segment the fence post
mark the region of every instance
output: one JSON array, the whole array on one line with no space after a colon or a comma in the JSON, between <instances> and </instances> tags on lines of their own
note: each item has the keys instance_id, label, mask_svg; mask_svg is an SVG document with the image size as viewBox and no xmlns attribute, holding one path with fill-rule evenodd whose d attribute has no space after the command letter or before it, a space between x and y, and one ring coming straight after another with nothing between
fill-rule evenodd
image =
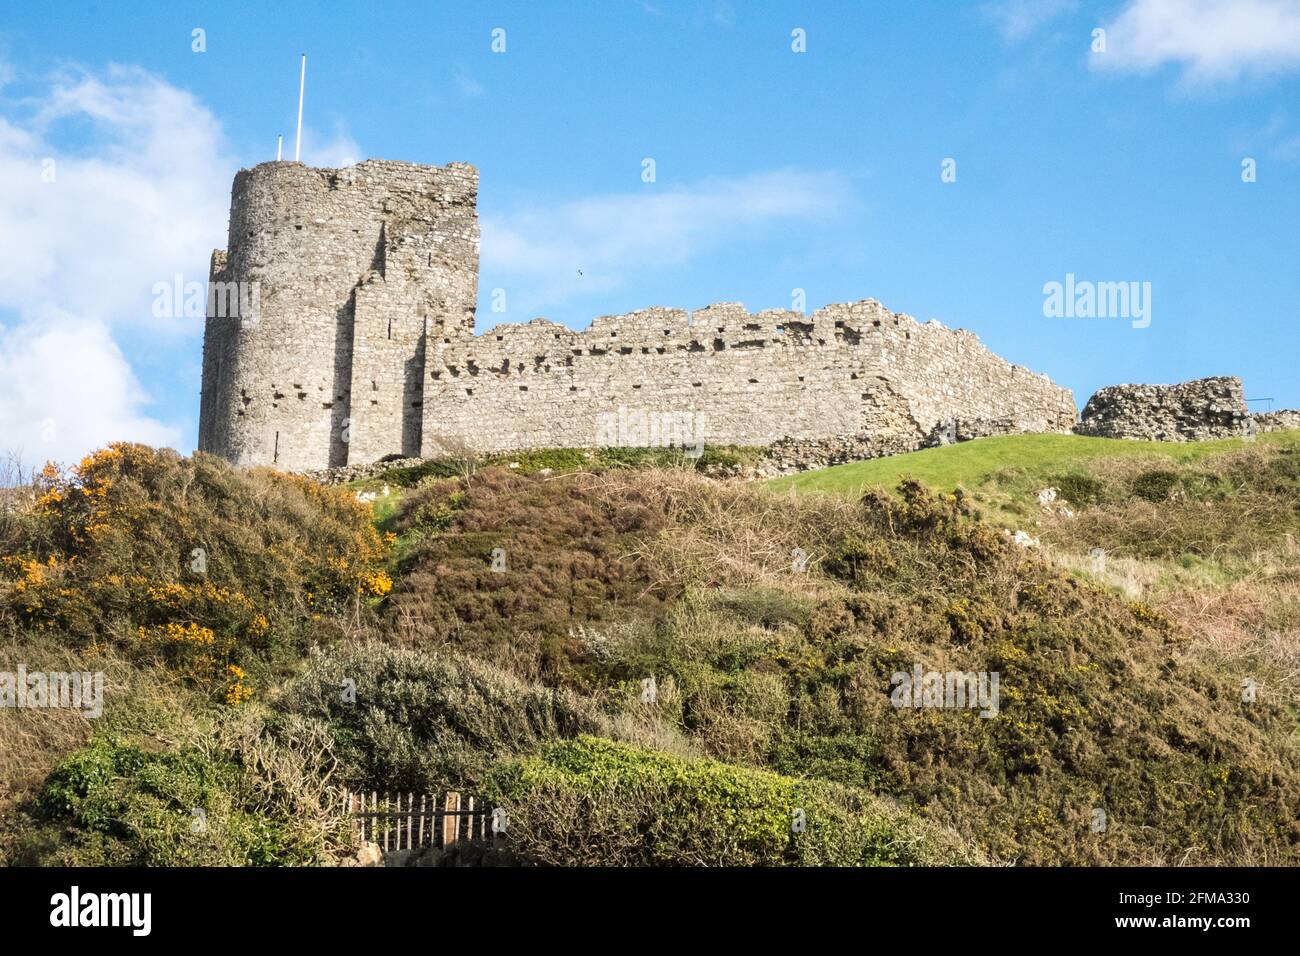
<instances>
[{"instance_id":1,"label":"fence post","mask_svg":"<svg viewBox=\"0 0 1300 956\"><path fill-rule=\"evenodd\" d=\"M458 792L448 792L445 799L443 826L443 844L445 848L455 843L458 839L459 821L460 795Z\"/></svg>"},{"instance_id":2,"label":"fence post","mask_svg":"<svg viewBox=\"0 0 1300 956\"><path fill-rule=\"evenodd\" d=\"M425 817L426 795L422 794L420 804L419 829L419 846L423 847L424 843Z\"/></svg>"}]
</instances>

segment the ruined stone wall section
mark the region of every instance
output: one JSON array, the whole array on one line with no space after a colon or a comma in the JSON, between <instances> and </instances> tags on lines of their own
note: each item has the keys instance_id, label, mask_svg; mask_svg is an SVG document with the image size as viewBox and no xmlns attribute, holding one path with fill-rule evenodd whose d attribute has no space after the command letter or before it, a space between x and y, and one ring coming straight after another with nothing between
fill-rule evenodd
<instances>
[{"instance_id":1,"label":"ruined stone wall section","mask_svg":"<svg viewBox=\"0 0 1300 956\"><path fill-rule=\"evenodd\" d=\"M597 319L580 333L544 320L498 327L480 336L449 328L427 344L422 454L429 457L464 445L483 451L596 445L602 415L618 415L620 408L650 414L701 413L706 443L765 445L782 438L813 439L870 432L917 444L946 419L1011 421L1017 431L1070 430L1077 417L1072 395L1046 378L1004 361L985 349L972 333L916 320L870 301L827 306L811 315L776 310L750 314L737 304L718 304L692 312L659 308Z\"/></svg>"},{"instance_id":2,"label":"ruined stone wall section","mask_svg":"<svg viewBox=\"0 0 1300 956\"><path fill-rule=\"evenodd\" d=\"M214 255L211 282L257 283L257 314L233 317L209 316L205 332L204 389L200 415L200 448L243 464L267 464L291 470L343 464L356 454L350 451L354 385L363 380L385 390L380 406L367 405L358 425L365 453L387 454L419 442L418 407L412 416L405 391L412 386L418 392L421 333L411 329L426 318L471 330L477 290L478 227L476 213L477 171L462 163L440 168L374 159L335 171L286 162L266 163L237 174L232 192L228 251ZM388 320L398 323L398 339L388 339Z\"/></svg>"},{"instance_id":3,"label":"ruined stone wall section","mask_svg":"<svg viewBox=\"0 0 1300 956\"><path fill-rule=\"evenodd\" d=\"M1087 402L1075 431L1083 435L1156 441L1195 441L1246 436L1252 434L1253 420L1244 397L1242 380L1234 376L1218 376L1169 385L1129 384L1105 387L1094 394Z\"/></svg>"},{"instance_id":4,"label":"ruined stone wall section","mask_svg":"<svg viewBox=\"0 0 1300 956\"><path fill-rule=\"evenodd\" d=\"M1300 429L1300 410L1292 409L1283 409L1274 411L1261 413L1254 416L1258 431L1264 432Z\"/></svg>"}]
</instances>

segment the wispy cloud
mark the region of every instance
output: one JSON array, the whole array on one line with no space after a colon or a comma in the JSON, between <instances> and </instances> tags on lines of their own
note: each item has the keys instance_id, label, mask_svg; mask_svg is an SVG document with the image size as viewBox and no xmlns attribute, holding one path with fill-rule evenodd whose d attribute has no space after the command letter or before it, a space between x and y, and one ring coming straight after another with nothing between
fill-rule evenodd
<instances>
[{"instance_id":1,"label":"wispy cloud","mask_svg":"<svg viewBox=\"0 0 1300 956\"><path fill-rule=\"evenodd\" d=\"M336 123L331 133L327 135L304 126L303 138L302 161L307 165L326 168L339 168L355 164L365 158L361 147L347 132L341 123ZM286 158L292 158L286 145Z\"/></svg>"},{"instance_id":2,"label":"wispy cloud","mask_svg":"<svg viewBox=\"0 0 1300 956\"><path fill-rule=\"evenodd\" d=\"M981 12L996 24L1006 41L1010 43L1020 42L1034 34L1051 21L1078 8L1078 0L996 0L980 6Z\"/></svg>"},{"instance_id":3,"label":"wispy cloud","mask_svg":"<svg viewBox=\"0 0 1300 956\"><path fill-rule=\"evenodd\" d=\"M713 23L727 27L734 26L736 22L736 9L729 0L710 0L708 6L710 19Z\"/></svg>"},{"instance_id":4,"label":"wispy cloud","mask_svg":"<svg viewBox=\"0 0 1300 956\"><path fill-rule=\"evenodd\" d=\"M465 71L457 71L454 79L457 89L463 96L470 97L477 97L482 96L485 92L485 87L476 79Z\"/></svg>"},{"instance_id":5,"label":"wispy cloud","mask_svg":"<svg viewBox=\"0 0 1300 956\"><path fill-rule=\"evenodd\" d=\"M219 122L193 96L140 69L113 66L101 74L75 70L46 83L43 90L0 121L0 411L0 433L6 448L22 446L29 459L51 457L66 460L113 439L134 439L165 444L179 443L179 429L149 416L149 399L116 343L114 328L153 337L158 350L176 349L200 333L194 319L160 319L152 316L153 285L182 274L185 281L204 282L210 250L224 244L230 175L238 164L227 152Z\"/></svg>"},{"instance_id":6,"label":"wispy cloud","mask_svg":"<svg viewBox=\"0 0 1300 956\"><path fill-rule=\"evenodd\" d=\"M1256 157L1263 156L1287 165L1300 164L1300 131L1284 111L1276 110L1263 125L1242 127L1235 131L1230 140L1232 150L1239 155Z\"/></svg>"},{"instance_id":7,"label":"wispy cloud","mask_svg":"<svg viewBox=\"0 0 1300 956\"><path fill-rule=\"evenodd\" d=\"M1300 70L1300 0L1130 0L1113 21L1104 25L1107 32L1107 52L1089 58L1094 69L1129 71L1147 71L1168 65L1180 66L1183 83L1194 86L1234 81L1247 76L1262 76Z\"/></svg>"},{"instance_id":8,"label":"wispy cloud","mask_svg":"<svg viewBox=\"0 0 1300 956\"><path fill-rule=\"evenodd\" d=\"M801 224L811 226L832 220L852 209L852 195L847 180L836 174L782 169L730 179L713 179L678 188L648 184L639 192L600 195L548 205L531 205L507 215L485 216L482 223L482 288L505 287L513 314L534 315L542 310L621 287L630 276L682 267L701 254L729 245L768 238L773 232Z\"/></svg>"}]
</instances>

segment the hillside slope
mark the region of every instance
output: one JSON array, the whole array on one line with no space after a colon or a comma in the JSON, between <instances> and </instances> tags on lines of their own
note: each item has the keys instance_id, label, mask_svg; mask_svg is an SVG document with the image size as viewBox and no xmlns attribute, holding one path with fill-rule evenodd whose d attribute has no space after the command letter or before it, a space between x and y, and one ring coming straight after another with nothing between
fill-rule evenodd
<instances>
[{"instance_id":1,"label":"hillside slope","mask_svg":"<svg viewBox=\"0 0 1300 956\"><path fill-rule=\"evenodd\" d=\"M1300 845L1300 766L1295 699L1300 443L1285 435L1242 448L1174 447L1168 455L1056 453L1034 441L1019 461L986 468L1000 438L923 453L941 492L909 480L859 497L708 480L683 467L618 468L544 455L527 467L431 467L367 480L382 493L370 515L350 491L124 446L40 487L40 501L4 526L0 622L9 653L30 660L102 661L113 685L104 717L62 735L31 733L49 712L0 712L17 745L0 766L10 790L0 845L14 862L329 863L350 851L339 800L344 789L472 792L508 810L517 860L542 864L969 864L1296 863ZM187 565L196 534L221 558L218 595L238 592L253 606L198 590ZM189 652L191 626L213 632L229 661ZM1012 542L1009 528L1030 527L1038 546ZM943 476L960 473L972 487L950 493ZM1038 503L1048 478L1058 497Z\"/></svg>"}]
</instances>

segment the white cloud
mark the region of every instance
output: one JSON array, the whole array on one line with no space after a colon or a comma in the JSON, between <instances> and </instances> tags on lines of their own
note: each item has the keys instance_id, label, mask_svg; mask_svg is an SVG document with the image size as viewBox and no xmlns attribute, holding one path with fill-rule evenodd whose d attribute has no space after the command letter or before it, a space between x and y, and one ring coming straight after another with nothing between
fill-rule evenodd
<instances>
[{"instance_id":1,"label":"white cloud","mask_svg":"<svg viewBox=\"0 0 1300 956\"><path fill-rule=\"evenodd\" d=\"M852 207L848 182L834 174L786 170L749 175L735 179L713 179L678 189L648 183L639 192L603 195L544 206L530 205L504 216L482 217L482 288L506 288L512 313L530 315L576 298L619 288L631 274L643 274L680 266L698 254L731 243L763 238L775 228L829 221Z\"/></svg>"},{"instance_id":2,"label":"white cloud","mask_svg":"<svg viewBox=\"0 0 1300 956\"><path fill-rule=\"evenodd\" d=\"M310 166L337 169L362 161L365 157L360 146L345 130L342 126L336 124L331 135L327 138L310 127L303 126L302 161ZM284 159L292 159L292 141L285 143Z\"/></svg>"},{"instance_id":3,"label":"white cloud","mask_svg":"<svg viewBox=\"0 0 1300 956\"><path fill-rule=\"evenodd\" d=\"M67 462L112 440L132 440L160 446L180 447L180 429L158 422L143 413L147 398L103 321L63 316L46 316L46 322L29 321L11 330L0 327L0 435L4 436L4 452L18 452L28 466L37 466L47 459Z\"/></svg>"},{"instance_id":4,"label":"white cloud","mask_svg":"<svg viewBox=\"0 0 1300 956\"><path fill-rule=\"evenodd\" d=\"M1130 0L1112 23L1104 24L1107 34L1107 52L1089 57L1095 69L1146 71L1170 64L1180 65L1185 83L1200 85L1300 69L1300 0Z\"/></svg>"},{"instance_id":5,"label":"white cloud","mask_svg":"<svg viewBox=\"0 0 1300 956\"><path fill-rule=\"evenodd\" d=\"M231 173L237 164L223 155L221 131L216 119L190 95L141 70L113 67L103 79L83 73L56 82L27 121L0 122L0 309L14 310L23 318L63 314L121 322L158 324L151 311L153 285L181 273L187 280L204 281L211 249L224 245ZM89 137L90 143L64 144L60 137L66 123L79 139ZM179 319L163 332L197 331Z\"/></svg>"},{"instance_id":6,"label":"white cloud","mask_svg":"<svg viewBox=\"0 0 1300 956\"><path fill-rule=\"evenodd\" d=\"M0 119L0 380L0 452L21 444L27 456L72 458L109 441L128 438L175 444L179 439L178 429L148 416L149 398L113 338L115 327L154 336L159 351L191 348L202 327L195 319L152 317L153 285L181 275L184 281L204 282L211 249L224 245L231 175L238 164L228 156L219 122L191 95L138 68L113 66L100 75L79 71L56 78L38 95L19 104L23 114ZM53 420L55 442L43 443L41 425Z\"/></svg>"},{"instance_id":7,"label":"white cloud","mask_svg":"<svg viewBox=\"0 0 1300 956\"><path fill-rule=\"evenodd\" d=\"M1012 43L1020 41L1035 33L1053 19L1077 9L1079 0L997 0L997 2L986 3L980 8L984 15L995 22L1006 41Z\"/></svg>"}]
</instances>

